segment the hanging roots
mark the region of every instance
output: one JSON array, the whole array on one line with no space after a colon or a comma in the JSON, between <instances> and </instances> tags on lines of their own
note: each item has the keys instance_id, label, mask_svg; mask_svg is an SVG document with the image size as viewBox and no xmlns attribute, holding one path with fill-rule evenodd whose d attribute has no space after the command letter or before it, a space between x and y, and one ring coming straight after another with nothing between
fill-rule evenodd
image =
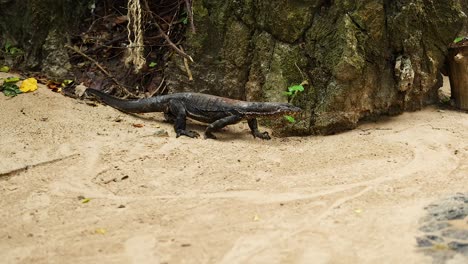
<instances>
[{"instance_id":1,"label":"hanging roots","mask_svg":"<svg viewBox=\"0 0 468 264\"><path fill-rule=\"evenodd\" d=\"M128 39L129 43L128 47L127 58L125 59L125 63L128 67L128 65L133 64L135 68L135 72L138 73L142 69L146 62L144 56L144 44L143 40L142 19L142 12L140 4L140 0L128 0L128 27L127 25L128 33Z\"/></svg>"}]
</instances>

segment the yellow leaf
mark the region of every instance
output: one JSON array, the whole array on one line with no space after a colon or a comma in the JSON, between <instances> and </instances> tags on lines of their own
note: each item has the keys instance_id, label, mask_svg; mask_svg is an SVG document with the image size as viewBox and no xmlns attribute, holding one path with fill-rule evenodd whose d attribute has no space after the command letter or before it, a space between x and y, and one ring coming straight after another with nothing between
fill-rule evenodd
<instances>
[{"instance_id":1,"label":"yellow leaf","mask_svg":"<svg viewBox=\"0 0 468 264\"><path fill-rule=\"evenodd\" d=\"M29 78L25 80L24 80L21 85L19 89L23 92L23 93L37 90L38 86L37 84L37 80L34 78Z\"/></svg>"},{"instance_id":2,"label":"yellow leaf","mask_svg":"<svg viewBox=\"0 0 468 264\"><path fill-rule=\"evenodd\" d=\"M82 200L82 203L87 203L92 199L88 198L86 198Z\"/></svg>"},{"instance_id":3,"label":"yellow leaf","mask_svg":"<svg viewBox=\"0 0 468 264\"><path fill-rule=\"evenodd\" d=\"M104 233L105 235L107 231L105 231L107 230L103 228L99 228L95 230L95 233L104 235Z\"/></svg>"},{"instance_id":4,"label":"yellow leaf","mask_svg":"<svg viewBox=\"0 0 468 264\"><path fill-rule=\"evenodd\" d=\"M442 244L434 244L433 247L434 250L447 250L450 248L446 245Z\"/></svg>"},{"instance_id":5,"label":"yellow leaf","mask_svg":"<svg viewBox=\"0 0 468 264\"><path fill-rule=\"evenodd\" d=\"M364 211L362 209L358 208L359 209L355 209L354 211L356 214L360 214Z\"/></svg>"}]
</instances>

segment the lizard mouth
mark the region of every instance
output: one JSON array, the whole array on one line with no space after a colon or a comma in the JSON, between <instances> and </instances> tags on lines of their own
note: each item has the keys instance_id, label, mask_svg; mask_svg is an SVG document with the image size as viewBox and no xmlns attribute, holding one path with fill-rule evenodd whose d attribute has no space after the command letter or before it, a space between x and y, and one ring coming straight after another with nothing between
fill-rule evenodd
<instances>
[{"instance_id":1,"label":"lizard mouth","mask_svg":"<svg viewBox=\"0 0 468 264\"><path fill-rule=\"evenodd\" d=\"M260 103L262 104L255 105L246 111L242 111L245 116L255 116L259 117L263 116L271 118L280 117L284 116L285 115L294 115L299 113L303 110L302 109L296 106L290 105L292 104L282 103Z\"/></svg>"},{"instance_id":2,"label":"lizard mouth","mask_svg":"<svg viewBox=\"0 0 468 264\"><path fill-rule=\"evenodd\" d=\"M277 116L290 115L294 115L299 113L303 110L301 108L288 104L284 104L286 105L281 105L277 110L272 112L272 115Z\"/></svg>"},{"instance_id":3,"label":"lizard mouth","mask_svg":"<svg viewBox=\"0 0 468 264\"><path fill-rule=\"evenodd\" d=\"M284 109L279 110L280 114L292 115L300 113L303 110L300 108L295 106L291 106L289 105Z\"/></svg>"},{"instance_id":4,"label":"lizard mouth","mask_svg":"<svg viewBox=\"0 0 468 264\"><path fill-rule=\"evenodd\" d=\"M285 115L297 116L302 110L301 108L295 106L291 106L289 105L284 108L281 108L276 111L267 114L267 116L272 117L281 117Z\"/></svg>"}]
</instances>

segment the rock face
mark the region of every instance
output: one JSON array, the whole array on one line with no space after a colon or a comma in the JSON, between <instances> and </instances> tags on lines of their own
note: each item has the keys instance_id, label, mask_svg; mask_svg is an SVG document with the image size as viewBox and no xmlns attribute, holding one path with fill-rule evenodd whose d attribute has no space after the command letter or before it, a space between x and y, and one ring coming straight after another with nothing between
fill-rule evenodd
<instances>
[{"instance_id":1,"label":"rock face","mask_svg":"<svg viewBox=\"0 0 468 264\"><path fill-rule=\"evenodd\" d=\"M76 1L72 0L54 1L56 0L26 0L22 1L6 0L0 0L0 43L2 49L5 45L19 46L23 48L21 56L12 56L6 52L5 57L9 56L13 58L5 58L6 62L10 59L14 60L20 57L22 61L21 66L29 70L41 70L51 77L62 78L66 76L71 66L69 62L68 54L65 50L64 45L67 41L68 31L72 28L77 28L81 20L81 17L87 8L83 0Z\"/></svg>"},{"instance_id":2,"label":"rock face","mask_svg":"<svg viewBox=\"0 0 468 264\"><path fill-rule=\"evenodd\" d=\"M462 29L466 19L466 4L464 0L337 0L235 0L231 1L215 0L194 1L196 33L187 33L186 51L196 60L189 66L195 80L189 82L182 59L175 55L166 72L168 86L172 92L191 90L250 100L271 101L288 101L283 93L287 87L308 80L307 89L293 100L305 110L297 125L288 128L290 133L301 134L321 133L328 134L355 127L359 120L384 114L397 114L407 110L416 110L434 101L437 95L437 88L441 86L440 70L444 62L448 45Z\"/></svg>"},{"instance_id":3,"label":"rock face","mask_svg":"<svg viewBox=\"0 0 468 264\"><path fill-rule=\"evenodd\" d=\"M426 207L427 215L421 219L421 226L419 229L423 234L415 239L421 252L425 253L433 258L433 263L447 263L451 260L456 258L460 260L453 263L468 263L468 193L458 193L452 196L431 204Z\"/></svg>"}]
</instances>

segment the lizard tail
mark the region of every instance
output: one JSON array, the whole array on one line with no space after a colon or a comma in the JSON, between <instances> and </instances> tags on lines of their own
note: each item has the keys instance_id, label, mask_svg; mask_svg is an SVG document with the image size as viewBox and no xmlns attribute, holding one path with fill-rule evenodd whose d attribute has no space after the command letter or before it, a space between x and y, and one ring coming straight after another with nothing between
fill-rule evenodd
<instances>
[{"instance_id":1,"label":"lizard tail","mask_svg":"<svg viewBox=\"0 0 468 264\"><path fill-rule=\"evenodd\" d=\"M148 98L133 100L125 100L117 98L95 89L89 88L86 91L87 94L91 94L98 98L106 104L121 111L129 113L138 113L157 112L162 110L158 109L160 105L157 101L157 97Z\"/></svg>"}]
</instances>

